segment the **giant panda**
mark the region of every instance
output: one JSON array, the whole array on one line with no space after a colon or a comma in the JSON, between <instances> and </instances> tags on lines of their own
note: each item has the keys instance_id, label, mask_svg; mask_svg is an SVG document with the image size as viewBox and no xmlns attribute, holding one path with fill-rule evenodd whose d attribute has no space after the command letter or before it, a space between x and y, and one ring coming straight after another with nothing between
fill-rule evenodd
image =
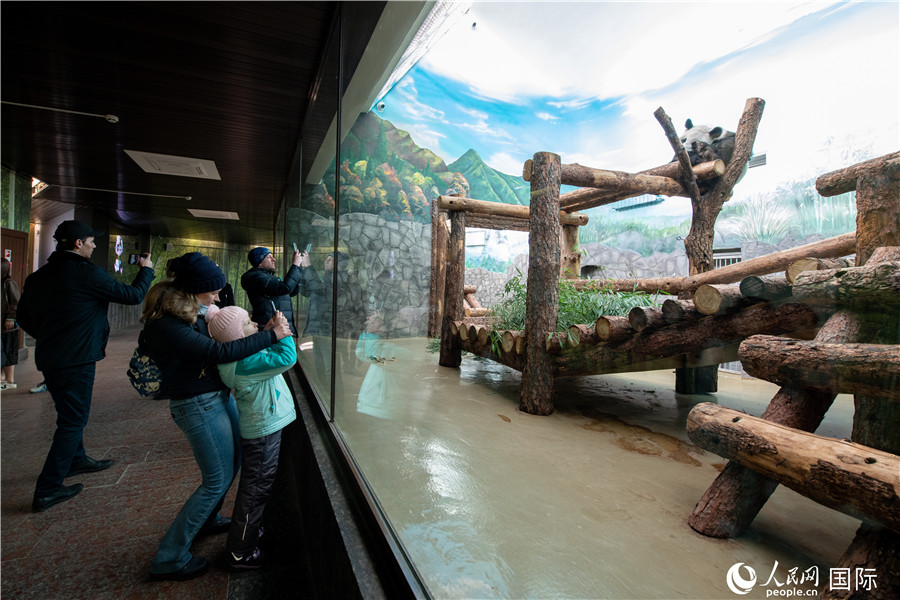
<instances>
[{"instance_id":1,"label":"giant panda","mask_svg":"<svg viewBox=\"0 0 900 600\"><path fill-rule=\"evenodd\" d=\"M691 119L686 119L685 128L680 137L682 143L687 150L692 166L717 159L722 159L726 165L731 161L735 147L735 132L725 130L719 126L712 127L705 125L694 125ZM710 188L714 185L714 180L700 183L701 193ZM746 173L748 167L745 165L738 179L738 183ZM673 158L673 162L678 160L677 155Z\"/></svg>"},{"instance_id":2,"label":"giant panda","mask_svg":"<svg viewBox=\"0 0 900 600\"><path fill-rule=\"evenodd\" d=\"M686 119L685 128L680 137L682 143L688 151L692 165L720 158L728 165L734 151L735 141L735 132L727 131L719 126L712 127L704 125L694 126L691 119Z\"/></svg>"}]
</instances>

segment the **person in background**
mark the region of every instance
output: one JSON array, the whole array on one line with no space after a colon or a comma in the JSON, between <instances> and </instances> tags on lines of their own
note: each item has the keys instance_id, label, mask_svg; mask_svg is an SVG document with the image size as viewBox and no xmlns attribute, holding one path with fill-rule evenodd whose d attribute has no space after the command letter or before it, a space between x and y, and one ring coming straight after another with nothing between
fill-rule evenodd
<instances>
[{"instance_id":1,"label":"person in background","mask_svg":"<svg viewBox=\"0 0 900 600\"><path fill-rule=\"evenodd\" d=\"M350 270L350 257L342 252L332 252L327 255L324 262L324 274L321 280L307 253L301 253L302 276L299 290L302 295L309 298L304 335L313 335L313 355L316 369L326 380L330 378L331 366L331 342L332 320L337 319L336 333L337 337L336 367L338 378L345 367L354 367L355 356L350 348L363 328L365 312L361 286L355 276ZM337 313L334 312L334 276L337 271ZM340 377L337 381L340 388Z\"/></svg>"},{"instance_id":2,"label":"person in background","mask_svg":"<svg viewBox=\"0 0 900 600\"><path fill-rule=\"evenodd\" d=\"M0 336L0 346L2 346L2 382L0 382L0 389L5 390L16 389L14 370L18 362L19 342L20 336L16 318L17 308L20 297L19 286L11 276L11 264L8 259L2 258L2 295L0 295L0 313L2 313L3 323L2 336Z\"/></svg>"},{"instance_id":3,"label":"person in background","mask_svg":"<svg viewBox=\"0 0 900 600\"><path fill-rule=\"evenodd\" d=\"M130 285L118 282L104 269L89 261L96 246L94 238L102 234L76 219L59 224L53 236L57 241L57 249L50 256L46 264L26 278L18 310L18 321L22 328L35 339L35 366L42 372L57 413L56 428L48 455L37 481L31 510L38 512L70 499L83 489L83 484L63 485L64 479L75 474L101 471L113 465L113 459L97 460L87 456L83 443L83 431L88 422L97 361L103 359L110 329L106 313L110 302L132 305L141 304L154 276L153 263L149 255L140 256L138 272Z\"/></svg>"},{"instance_id":4,"label":"person in background","mask_svg":"<svg viewBox=\"0 0 900 600\"><path fill-rule=\"evenodd\" d=\"M150 578L158 580L186 580L199 576L209 568L207 559L191 555L190 548L196 536L223 533L229 530L231 519L220 516L219 511L241 463L237 408L228 387L220 377L217 365L234 362L252 355L291 335L289 325L280 321L269 322L260 333L225 344L219 344L210 338L205 317L225 283L224 273L207 257L193 251L174 260L171 266L174 276L153 286L147 295L141 320L145 324L138 342L159 366L162 379L161 386L169 396L170 414L189 442L203 481L183 505L161 541L150 567Z\"/></svg>"},{"instance_id":5,"label":"person in background","mask_svg":"<svg viewBox=\"0 0 900 600\"><path fill-rule=\"evenodd\" d=\"M296 345L291 338L284 338L276 345L236 362L219 365L219 372L223 382L234 390L239 415L242 456L241 475L226 546L229 569L237 571L255 569L263 566L266 557L259 548L264 510L274 482L278 466L282 429L296 419L294 400L282 374L295 364L297 359ZM252 335L259 330L245 309L233 306L219 310L211 306L207 314L210 335L218 342L225 343ZM276 313L276 319L285 319L280 313Z\"/></svg>"},{"instance_id":6,"label":"person in background","mask_svg":"<svg viewBox=\"0 0 900 600\"><path fill-rule=\"evenodd\" d=\"M251 313L252 320L261 325L273 318L276 311L280 311L288 321L292 333L296 336L296 327L294 322L291 298L298 293L301 273L300 266L302 251L294 252L292 264L282 280L275 275L275 257L267 247L258 247L249 251L248 258L252 268L241 276L241 286L246 291L252 308Z\"/></svg>"}]
</instances>

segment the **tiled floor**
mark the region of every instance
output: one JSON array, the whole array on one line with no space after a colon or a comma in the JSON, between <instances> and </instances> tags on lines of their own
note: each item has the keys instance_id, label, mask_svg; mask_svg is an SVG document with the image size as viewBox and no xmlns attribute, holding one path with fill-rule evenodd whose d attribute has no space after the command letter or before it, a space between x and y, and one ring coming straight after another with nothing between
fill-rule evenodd
<instances>
[{"instance_id":1,"label":"tiled floor","mask_svg":"<svg viewBox=\"0 0 900 600\"><path fill-rule=\"evenodd\" d=\"M3 391L0 400L0 427L2 434L0 481L2 508L0 515L0 594L4 599L79 600L173 598L184 599L242 599L311 597L296 529L280 521L278 481L265 517L272 564L259 571L234 575L224 569L224 535L197 540L192 553L212 561L210 572L189 582L155 582L148 579L148 568L160 539L181 506L201 479L187 442L169 415L167 403L143 399L130 386L124 374L140 328L133 327L111 334L106 358L98 363L90 420L83 438L89 456L114 459L116 464L104 472L74 476L66 483L82 482L85 488L77 497L41 513L30 512L35 481L46 456L55 427L55 413L49 393L31 394L28 390L42 380L33 363L33 348L29 348L29 357L16 367L17 390ZM223 514L230 514L237 482L229 492Z\"/></svg>"}]
</instances>

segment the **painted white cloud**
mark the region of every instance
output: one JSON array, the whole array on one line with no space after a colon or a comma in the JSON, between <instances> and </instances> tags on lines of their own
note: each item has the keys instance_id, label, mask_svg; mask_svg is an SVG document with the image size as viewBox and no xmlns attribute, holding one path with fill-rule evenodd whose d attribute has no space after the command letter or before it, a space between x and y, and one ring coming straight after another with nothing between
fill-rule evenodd
<instances>
[{"instance_id":1,"label":"painted white cloud","mask_svg":"<svg viewBox=\"0 0 900 600\"><path fill-rule=\"evenodd\" d=\"M515 104L521 96L586 97L607 98L637 93L675 82L694 66L759 42L768 33L828 4L820 2L474 2L469 14L431 48L422 61L426 68L470 87L475 94Z\"/></svg>"}]
</instances>

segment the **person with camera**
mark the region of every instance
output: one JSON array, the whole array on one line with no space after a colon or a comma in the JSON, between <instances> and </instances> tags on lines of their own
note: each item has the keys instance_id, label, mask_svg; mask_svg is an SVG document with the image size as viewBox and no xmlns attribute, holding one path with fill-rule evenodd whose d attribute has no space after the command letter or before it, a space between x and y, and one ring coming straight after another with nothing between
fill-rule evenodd
<instances>
[{"instance_id":1,"label":"person with camera","mask_svg":"<svg viewBox=\"0 0 900 600\"><path fill-rule=\"evenodd\" d=\"M301 260L303 253L297 250L293 256L292 264L282 280L275 273L276 263L273 253L266 247L257 247L248 252L248 260L252 267L241 276L241 286L246 292L252 308L251 319L261 327L272 319L277 311L281 312L288 321L292 334L297 335L291 298L298 294L301 275Z\"/></svg>"},{"instance_id":2,"label":"person with camera","mask_svg":"<svg viewBox=\"0 0 900 600\"><path fill-rule=\"evenodd\" d=\"M140 256L138 272L130 285L116 281L106 270L92 263L90 259L96 246L94 238L102 234L81 221L67 220L59 225L53 236L57 241L57 249L50 256L46 264L26 278L17 314L19 325L35 339L35 366L42 373L57 413L56 428L48 455L35 487L32 510L38 512L70 499L83 489L83 484L63 485L65 478L78 474L100 471L112 467L113 459L96 460L87 455L83 444L83 431L88 422L97 362L104 358L110 330L107 313L110 302L136 306L142 302L154 277L153 263L149 255Z\"/></svg>"}]
</instances>

